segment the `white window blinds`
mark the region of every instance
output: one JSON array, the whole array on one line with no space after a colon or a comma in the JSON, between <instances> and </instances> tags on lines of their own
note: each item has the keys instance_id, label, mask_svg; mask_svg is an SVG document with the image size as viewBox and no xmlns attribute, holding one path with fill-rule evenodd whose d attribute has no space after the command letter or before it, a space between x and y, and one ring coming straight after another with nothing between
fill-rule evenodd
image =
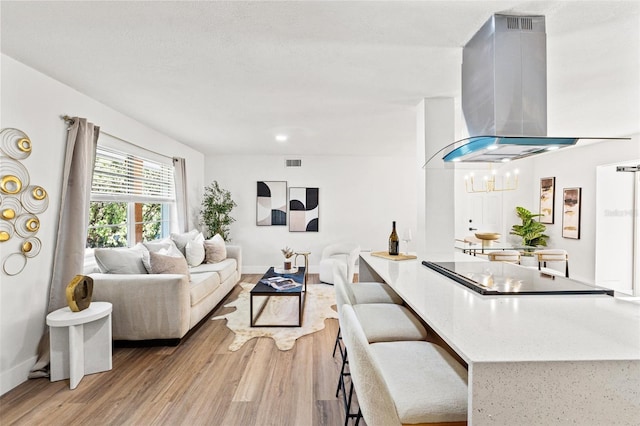
<instances>
[{"instance_id":1,"label":"white window blinds","mask_svg":"<svg viewBox=\"0 0 640 426\"><path fill-rule=\"evenodd\" d=\"M172 166L122 152L102 146L97 146L94 169L91 196L92 201L158 202L175 202L174 171Z\"/></svg>"}]
</instances>

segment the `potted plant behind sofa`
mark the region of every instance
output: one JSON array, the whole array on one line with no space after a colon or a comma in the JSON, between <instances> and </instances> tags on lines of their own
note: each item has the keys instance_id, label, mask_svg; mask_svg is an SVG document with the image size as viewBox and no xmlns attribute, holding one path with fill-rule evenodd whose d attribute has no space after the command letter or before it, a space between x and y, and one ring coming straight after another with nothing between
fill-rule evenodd
<instances>
[{"instance_id":1,"label":"potted plant behind sofa","mask_svg":"<svg viewBox=\"0 0 640 426\"><path fill-rule=\"evenodd\" d=\"M548 235L545 235L546 226L542 224L534 219L536 217L543 216L540 214L534 214L525 208L518 206L516 209L516 213L523 223L520 225L513 225L510 234L520 236L522 239L522 244L525 246L531 246L535 247L542 246L546 246ZM525 255L531 255L531 252L525 251Z\"/></svg>"},{"instance_id":2,"label":"potted plant behind sofa","mask_svg":"<svg viewBox=\"0 0 640 426\"><path fill-rule=\"evenodd\" d=\"M213 237L216 234L220 234L225 241L230 241L229 232L229 226L236 220L229 215L232 209L238 205L232 200L230 191L221 188L218 183L215 181L205 188L203 197L201 214L202 222L207 228L209 233L209 237Z\"/></svg>"}]
</instances>

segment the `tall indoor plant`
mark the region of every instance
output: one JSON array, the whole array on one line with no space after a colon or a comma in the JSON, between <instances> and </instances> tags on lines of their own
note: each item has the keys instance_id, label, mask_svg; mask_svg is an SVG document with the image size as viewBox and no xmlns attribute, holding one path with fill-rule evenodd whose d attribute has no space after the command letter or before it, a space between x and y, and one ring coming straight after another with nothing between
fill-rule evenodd
<instances>
[{"instance_id":1,"label":"tall indoor plant","mask_svg":"<svg viewBox=\"0 0 640 426\"><path fill-rule=\"evenodd\" d=\"M229 232L229 226L236 220L229 215L233 208L237 206L231 197L231 192L220 187L217 181L213 181L210 185L204 188L204 193L201 212L202 223L207 227L210 238L216 234L220 234L225 241L230 241Z\"/></svg>"},{"instance_id":2,"label":"tall indoor plant","mask_svg":"<svg viewBox=\"0 0 640 426\"><path fill-rule=\"evenodd\" d=\"M535 220L534 218L542 215L540 214L535 214L523 207L516 207L516 213L523 223L520 225L513 225L510 234L520 236L522 239L522 244L526 246L532 246L536 247L541 246L546 246L548 235L545 235L546 226Z\"/></svg>"}]
</instances>

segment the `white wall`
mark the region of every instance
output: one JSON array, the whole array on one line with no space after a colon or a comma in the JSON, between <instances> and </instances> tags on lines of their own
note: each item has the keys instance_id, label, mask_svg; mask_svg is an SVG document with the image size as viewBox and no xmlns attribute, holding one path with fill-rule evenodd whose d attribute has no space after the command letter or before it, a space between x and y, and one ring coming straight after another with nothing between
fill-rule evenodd
<instances>
[{"instance_id":1,"label":"white wall","mask_svg":"<svg viewBox=\"0 0 640 426\"><path fill-rule=\"evenodd\" d=\"M279 265L284 261L279 249L288 246L297 251L311 251L310 262L310 272L316 272L322 249L328 244L341 241L359 243L363 250L383 251L387 249L392 220L397 221L399 236L407 225L416 233L416 169L414 157L369 157L299 156L291 155L286 158L302 158L302 168L284 168L285 158L280 156L207 156L206 161L205 179L207 185L215 180L224 188L230 191L238 206L231 214L237 220L231 227L232 243L242 245L244 272L250 273L262 273L270 266ZM287 181L289 187L319 187L319 232L289 232L288 226L256 226L256 189L257 181ZM401 251L406 250L401 240Z\"/></svg>"},{"instance_id":2,"label":"white wall","mask_svg":"<svg viewBox=\"0 0 640 426\"><path fill-rule=\"evenodd\" d=\"M33 148L32 155L22 162L28 169L32 183L43 186L49 193L49 208L39 216L42 224L37 236L42 242L42 249L39 255L29 260L24 270L16 276L8 276L1 271L0 300L0 393L4 393L27 379L28 372L35 362L36 349L44 328L58 216L63 156L65 151L66 125L59 117L64 114L83 117L100 126L102 130L164 155L185 157L188 170L188 181L191 189L189 195L191 201L200 199L203 183L204 155L147 127L66 86L2 54L1 59L1 107L0 128L14 127L23 131L32 139ZM0 245L0 262L17 248L10 241Z\"/></svg>"}]
</instances>

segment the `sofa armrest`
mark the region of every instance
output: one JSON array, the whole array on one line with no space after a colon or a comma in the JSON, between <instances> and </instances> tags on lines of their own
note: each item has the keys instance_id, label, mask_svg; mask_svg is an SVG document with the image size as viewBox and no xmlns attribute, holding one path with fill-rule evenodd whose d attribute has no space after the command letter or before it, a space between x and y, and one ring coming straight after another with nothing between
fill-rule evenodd
<instances>
[{"instance_id":1,"label":"sofa armrest","mask_svg":"<svg viewBox=\"0 0 640 426\"><path fill-rule=\"evenodd\" d=\"M242 251L241 246L237 245L226 245L227 255L228 258L235 258L237 263L238 279L240 279L242 272Z\"/></svg>"},{"instance_id":2,"label":"sofa armrest","mask_svg":"<svg viewBox=\"0 0 640 426\"><path fill-rule=\"evenodd\" d=\"M180 339L188 332L190 323L190 285L188 279L185 275L173 274L109 274L95 273L89 275L94 281L93 300L110 302L113 306L112 321L113 340Z\"/></svg>"}]
</instances>

